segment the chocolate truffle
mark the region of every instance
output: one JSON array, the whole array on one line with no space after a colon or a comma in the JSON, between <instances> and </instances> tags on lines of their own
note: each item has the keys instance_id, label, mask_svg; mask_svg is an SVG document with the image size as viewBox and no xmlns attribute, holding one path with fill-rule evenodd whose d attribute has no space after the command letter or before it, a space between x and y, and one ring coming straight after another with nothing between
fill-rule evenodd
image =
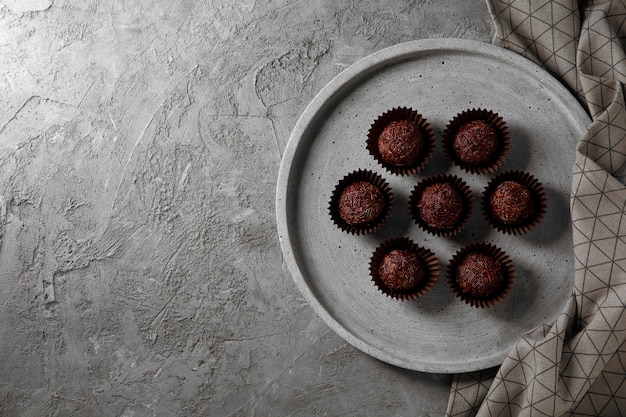
<instances>
[{"instance_id":1,"label":"chocolate truffle","mask_svg":"<svg viewBox=\"0 0 626 417\"><path fill-rule=\"evenodd\" d=\"M384 211L386 204L386 200L380 189L374 185L366 181L358 181L348 185L341 193L338 204L340 217L347 223L351 225L360 225L374 222Z\"/></svg>"},{"instance_id":2,"label":"chocolate truffle","mask_svg":"<svg viewBox=\"0 0 626 417\"><path fill-rule=\"evenodd\" d=\"M459 289L464 293L472 297L489 297L497 291L502 285L504 277L503 269L499 262L489 255L482 253L470 253L462 259L457 268L456 273L456 279Z\"/></svg>"},{"instance_id":3,"label":"chocolate truffle","mask_svg":"<svg viewBox=\"0 0 626 417\"><path fill-rule=\"evenodd\" d=\"M396 249L386 254L383 258L379 268L379 276L387 287L392 291L409 291L415 288L424 278L425 274L425 270L424 266L416 254L406 250Z\"/></svg>"},{"instance_id":4,"label":"chocolate truffle","mask_svg":"<svg viewBox=\"0 0 626 417\"><path fill-rule=\"evenodd\" d=\"M381 114L374 120L367 134L366 147L369 153L380 165L393 174L403 176L419 173L425 166L435 151L436 141L434 130L423 116L413 109L405 107L396 107Z\"/></svg>"},{"instance_id":5,"label":"chocolate truffle","mask_svg":"<svg viewBox=\"0 0 626 417\"><path fill-rule=\"evenodd\" d=\"M439 230L451 229L457 226L463 215L463 204L460 192L452 185L448 183L436 183L426 187L423 191L419 199L417 206L420 216L425 223L432 229Z\"/></svg>"},{"instance_id":6,"label":"chocolate truffle","mask_svg":"<svg viewBox=\"0 0 626 417\"><path fill-rule=\"evenodd\" d=\"M518 224L525 221L534 212L534 199L530 190L523 185L517 182L508 180L501 183L497 186L491 195L489 201L491 215L499 221L507 225Z\"/></svg>"},{"instance_id":7,"label":"chocolate truffle","mask_svg":"<svg viewBox=\"0 0 626 417\"><path fill-rule=\"evenodd\" d=\"M527 233L534 229L541 221L546 213L547 205L546 194L540 182L527 172L515 170L502 172L490 180L483 193L481 206L483 214L492 227L506 234L519 235Z\"/></svg>"},{"instance_id":8,"label":"chocolate truffle","mask_svg":"<svg viewBox=\"0 0 626 417\"><path fill-rule=\"evenodd\" d=\"M393 206L393 193L385 179L376 173L370 170L359 169L344 176L335 186L331 194L328 208L331 219L336 227L347 233L357 235L373 233L381 227L390 214Z\"/></svg>"},{"instance_id":9,"label":"chocolate truffle","mask_svg":"<svg viewBox=\"0 0 626 417\"><path fill-rule=\"evenodd\" d=\"M419 157L424 145L421 131L415 124L408 120L399 120L390 122L383 130L378 139L378 150L382 159L387 163L398 166L409 166L415 164Z\"/></svg>"},{"instance_id":10,"label":"chocolate truffle","mask_svg":"<svg viewBox=\"0 0 626 417\"><path fill-rule=\"evenodd\" d=\"M369 268L370 275L375 286L384 294L394 299L405 301L419 298L432 289L439 277L439 261L433 252L418 245L407 237L394 237L386 240L379 245L371 256Z\"/></svg>"},{"instance_id":11,"label":"chocolate truffle","mask_svg":"<svg viewBox=\"0 0 626 417\"><path fill-rule=\"evenodd\" d=\"M515 272L512 260L499 248L488 242L475 242L463 247L453 256L448 265L446 272L447 281L455 295L468 304L474 307L485 308L493 307L506 299L514 284L515 278Z\"/></svg>"},{"instance_id":12,"label":"chocolate truffle","mask_svg":"<svg viewBox=\"0 0 626 417\"><path fill-rule=\"evenodd\" d=\"M457 131L454 137L453 145L453 149L458 158L467 164L482 165L489 163L495 157L499 147L500 142L496 131L492 125L482 120L473 120L461 126Z\"/></svg>"}]
</instances>

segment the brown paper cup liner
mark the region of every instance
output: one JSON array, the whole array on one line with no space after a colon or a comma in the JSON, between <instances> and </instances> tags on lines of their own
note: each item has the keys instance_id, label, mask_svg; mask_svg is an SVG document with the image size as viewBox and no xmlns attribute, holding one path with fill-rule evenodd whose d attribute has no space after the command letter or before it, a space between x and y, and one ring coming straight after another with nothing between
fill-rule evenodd
<instances>
[{"instance_id":1,"label":"brown paper cup liner","mask_svg":"<svg viewBox=\"0 0 626 417\"><path fill-rule=\"evenodd\" d=\"M374 284L381 292L390 297L399 300L413 300L422 296L432 288L438 280L440 271L438 260L434 253L427 249L421 247L408 238L400 237L388 239L378 246L371 258L370 265L370 275ZM396 291L389 288L382 279L379 274L379 269L384 256L391 251L396 249L405 250L416 254L425 269L425 274L423 279L419 281L415 287L407 291Z\"/></svg>"},{"instance_id":2,"label":"brown paper cup liner","mask_svg":"<svg viewBox=\"0 0 626 417\"><path fill-rule=\"evenodd\" d=\"M417 224L425 231L430 234L442 237L453 236L459 233L469 221L471 215L473 204L473 195L468 185L460 178L454 175L445 174L447 175L440 174L425 178L414 187L409 198L409 211L412 219ZM460 219L452 228L442 229L433 228L422 219L418 205L423 192L428 186L439 183L448 183L454 186L460 192L463 205L463 210Z\"/></svg>"},{"instance_id":3,"label":"brown paper cup liner","mask_svg":"<svg viewBox=\"0 0 626 417\"><path fill-rule=\"evenodd\" d=\"M458 251L450 261L446 271L446 279L454 294L466 303L474 307L487 308L497 305L507 297L513 286L515 279L515 273L513 263L506 253L492 244L484 242L476 242L465 246ZM503 270L504 276L503 281L499 288L487 297L474 297L469 294L464 293L459 286L456 279L456 272L462 260L471 253L483 253L490 256L500 264Z\"/></svg>"},{"instance_id":4,"label":"brown paper cup liner","mask_svg":"<svg viewBox=\"0 0 626 417\"><path fill-rule=\"evenodd\" d=\"M442 133L442 148L447 158L462 169L473 174L486 174L494 172L502 166L510 151L510 139L508 129L505 122L498 114L488 110L482 109L471 109L458 114L451 120ZM492 159L486 163L481 165L470 164L459 159L456 154L453 148L454 139L457 131L460 127L474 120L482 120L492 125L495 129L500 140L500 145L496 153Z\"/></svg>"},{"instance_id":5,"label":"brown paper cup liner","mask_svg":"<svg viewBox=\"0 0 626 417\"><path fill-rule=\"evenodd\" d=\"M379 175L372 171L359 169L348 174L339 181L332 193L329 205L329 213L332 220L339 229L350 234L363 235L373 233L381 227L390 214L393 206L393 193L388 183ZM371 222L363 224L350 224L343 220L339 213L338 203L342 192L348 185L360 181L366 181L374 185L380 189L386 201L385 207L379 217Z\"/></svg>"},{"instance_id":6,"label":"brown paper cup liner","mask_svg":"<svg viewBox=\"0 0 626 417\"><path fill-rule=\"evenodd\" d=\"M494 177L487 185L483 193L481 206L483 214L491 226L495 228L499 231L509 235L518 235L525 234L534 229L541 221L545 215L547 208L547 201L546 194L541 184L538 180L528 173L519 171L506 171ZM499 220L492 215L490 204L490 198L498 185L505 181L510 181L519 183L528 189L533 196L534 204L533 210L529 217L522 222L517 224L507 224Z\"/></svg>"},{"instance_id":7,"label":"brown paper cup liner","mask_svg":"<svg viewBox=\"0 0 626 417\"><path fill-rule=\"evenodd\" d=\"M435 149L436 142L434 132L427 120L421 115L410 108L403 107L401 108L394 108L384 113L377 118L371 126L367 138L367 148L369 152L380 165L393 174L403 176L419 173L424 167L433 154ZM408 120L415 124L422 132L423 145L422 150L417 160L413 165L407 166L399 166L391 164L385 161L380 154L378 147L378 139L384 128L390 123L399 120Z\"/></svg>"}]
</instances>

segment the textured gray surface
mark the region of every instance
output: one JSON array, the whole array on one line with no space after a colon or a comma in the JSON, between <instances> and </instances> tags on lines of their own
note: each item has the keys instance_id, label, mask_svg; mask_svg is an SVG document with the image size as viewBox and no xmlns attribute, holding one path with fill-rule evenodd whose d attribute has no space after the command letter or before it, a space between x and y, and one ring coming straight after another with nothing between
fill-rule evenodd
<instances>
[{"instance_id":1,"label":"textured gray surface","mask_svg":"<svg viewBox=\"0 0 626 417\"><path fill-rule=\"evenodd\" d=\"M219 2L122 0L72 2L68 0L0 0L0 416L369 416L442 416L447 401L448 377L406 371L381 363L349 346L320 321L297 290L282 261L274 220L274 192L281 155L293 126L315 94L338 73L365 55L399 42L430 37L459 37L489 41L491 25L483 0L459 1L274 1Z\"/></svg>"}]
</instances>

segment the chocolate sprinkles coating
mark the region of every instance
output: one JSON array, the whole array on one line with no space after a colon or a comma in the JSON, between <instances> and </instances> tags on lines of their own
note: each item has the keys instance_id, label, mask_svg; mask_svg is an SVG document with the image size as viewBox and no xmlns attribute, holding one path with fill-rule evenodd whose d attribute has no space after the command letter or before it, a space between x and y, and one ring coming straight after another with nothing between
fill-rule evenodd
<instances>
[{"instance_id":1,"label":"chocolate sprinkles coating","mask_svg":"<svg viewBox=\"0 0 626 417\"><path fill-rule=\"evenodd\" d=\"M495 188L489 199L490 210L493 217L499 221L507 225L518 224L525 221L534 212L534 199L531 191L523 185L517 182L508 180L504 181Z\"/></svg>"},{"instance_id":2,"label":"chocolate sprinkles coating","mask_svg":"<svg viewBox=\"0 0 626 417\"><path fill-rule=\"evenodd\" d=\"M422 193L417 205L420 216L427 225L432 228L438 230L450 229L455 227L461 219L463 212L463 203L461 195L455 187L448 183L435 183L425 188Z\"/></svg>"},{"instance_id":3,"label":"chocolate sprinkles coating","mask_svg":"<svg viewBox=\"0 0 626 417\"><path fill-rule=\"evenodd\" d=\"M480 165L490 162L497 152L500 142L496 131L492 125L482 120L473 120L461 126L457 131L454 137L453 145L453 149L459 159L464 162L469 164Z\"/></svg>"},{"instance_id":4,"label":"chocolate sprinkles coating","mask_svg":"<svg viewBox=\"0 0 626 417\"><path fill-rule=\"evenodd\" d=\"M386 204L385 197L379 188L372 184L366 181L358 181L348 185L342 192L339 199L339 213L341 218L347 223L351 225L365 224L373 222L382 214Z\"/></svg>"},{"instance_id":5,"label":"chocolate sprinkles coating","mask_svg":"<svg viewBox=\"0 0 626 417\"><path fill-rule=\"evenodd\" d=\"M421 131L416 125L408 120L397 120L389 123L382 131L378 139L378 150L382 159L388 163L398 166L409 166L414 164L418 159L422 151L424 144Z\"/></svg>"},{"instance_id":6,"label":"chocolate sprinkles coating","mask_svg":"<svg viewBox=\"0 0 626 417\"><path fill-rule=\"evenodd\" d=\"M424 278L425 274L425 270L421 262L416 254L403 249L394 249L384 256L379 268L379 276L387 287L393 291L407 291L416 287Z\"/></svg>"},{"instance_id":7,"label":"chocolate sprinkles coating","mask_svg":"<svg viewBox=\"0 0 626 417\"><path fill-rule=\"evenodd\" d=\"M470 253L460 262L456 272L456 280L461 291L473 297L488 297L495 293L502 285L504 277L504 273L501 264L490 256L483 253Z\"/></svg>"}]
</instances>

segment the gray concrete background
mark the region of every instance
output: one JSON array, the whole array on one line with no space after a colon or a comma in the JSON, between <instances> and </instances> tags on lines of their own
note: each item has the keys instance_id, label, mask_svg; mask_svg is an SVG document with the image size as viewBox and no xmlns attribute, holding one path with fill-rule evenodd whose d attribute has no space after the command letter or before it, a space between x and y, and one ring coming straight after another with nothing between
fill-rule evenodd
<instances>
[{"instance_id":1,"label":"gray concrete background","mask_svg":"<svg viewBox=\"0 0 626 417\"><path fill-rule=\"evenodd\" d=\"M490 42L492 28L484 0L400 0L395 2L342 0L285 1L99 0L0 0L0 416L442 416L446 406L450 376L418 373L395 368L371 358L348 345L321 322L296 289L283 263L275 229L274 194L281 154L298 117L317 92L338 73L367 54L400 42L431 37L460 37Z\"/></svg>"}]
</instances>

